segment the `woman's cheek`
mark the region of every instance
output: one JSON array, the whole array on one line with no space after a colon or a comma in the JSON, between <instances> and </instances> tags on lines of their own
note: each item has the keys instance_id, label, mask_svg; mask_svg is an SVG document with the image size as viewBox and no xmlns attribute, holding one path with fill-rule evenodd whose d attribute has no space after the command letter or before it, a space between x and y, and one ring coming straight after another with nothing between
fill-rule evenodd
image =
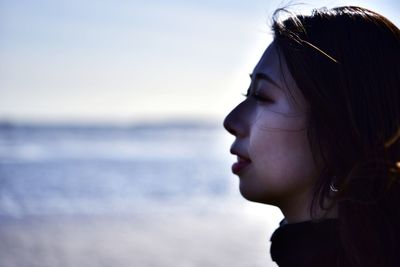
<instances>
[{"instance_id":1,"label":"woman's cheek","mask_svg":"<svg viewBox=\"0 0 400 267\"><path fill-rule=\"evenodd\" d=\"M265 107L258 110L257 114L255 117L255 123L260 130L267 131L274 131L272 132L280 131L284 132L285 131L293 131L293 132L305 130L306 122L306 117L304 113L290 111L285 111L284 108L278 109L278 107Z\"/></svg>"}]
</instances>

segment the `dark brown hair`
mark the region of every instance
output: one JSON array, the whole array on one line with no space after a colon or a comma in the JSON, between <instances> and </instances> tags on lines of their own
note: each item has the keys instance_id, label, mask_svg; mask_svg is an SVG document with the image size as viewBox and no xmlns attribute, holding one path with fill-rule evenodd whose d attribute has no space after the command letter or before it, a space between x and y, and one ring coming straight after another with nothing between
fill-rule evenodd
<instances>
[{"instance_id":1,"label":"dark brown hair","mask_svg":"<svg viewBox=\"0 0 400 267\"><path fill-rule=\"evenodd\" d=\"M338 261L338 266L400 266L400 218L400 30L382 15L361 7L346 6L330 9L317 9L310 15L292 15L282 21L278 20L283 10L278 10L275 14L273 23L274 41L282 54L297 85L309 103L310 114L308 132L310 143L314 152L322 157L324 168L315 186L313 203L310 213L317 206L324 208L324 200L329 196L338 207L338 221L343 252ZM329 187L332 183L338 190L333 197Z\"/></svg>"}]
</instances>

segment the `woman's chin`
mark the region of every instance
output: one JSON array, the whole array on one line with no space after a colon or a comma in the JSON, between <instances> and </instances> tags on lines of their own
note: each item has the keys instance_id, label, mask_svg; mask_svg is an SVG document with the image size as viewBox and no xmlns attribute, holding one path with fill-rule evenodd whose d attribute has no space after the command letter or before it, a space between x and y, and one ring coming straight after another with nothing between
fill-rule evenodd
<instances>
[{"instance_id":1,"label":"woman's chin","mask_svg":"<svg viewBox=\"0 0 400 267\"><path fill-rule=\"evenodd\" d=\"M261 192L255 188L250 188L242 183L240 183L239 190L242 197L249 201L264 204L275 205L276 201L268 192Z\"/></svg>"}]
</instances>

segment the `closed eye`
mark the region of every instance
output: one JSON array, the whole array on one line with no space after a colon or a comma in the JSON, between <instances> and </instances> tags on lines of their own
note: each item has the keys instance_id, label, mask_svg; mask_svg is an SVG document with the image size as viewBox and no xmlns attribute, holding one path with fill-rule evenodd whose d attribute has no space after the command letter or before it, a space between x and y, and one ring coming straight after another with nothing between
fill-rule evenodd
<instances>
[{"instance_id":1,"label":"closed eye","mask_svg":"<svg viewBox=\"0 0 400 267\"><path fill-rule=\"evenodd\" d=\"M253 93L249 96L255 99L256 101L266 103L270 103L274 102L271 98L264 96L261 95L256 93Z\"/></svg>"},{"instance_id":2,"label":"closed eye","mask_svg":"<svg viewBox=\"0 0 400 267\"><path fill-rule=\"evenodd\" d=\"M256 79L256 81L251 81L251 83L246 93L242 95L245 96L248 100L248 98L252 98L258 102L265 103L272 103L274 102L271 98L259 93L257 89L256 91L256 84L259 79ZM252 76L250 73L250 77L252 80Z\"/></svg>"},{"instance_id":3,"label":"closed eye","mask_svg":"<svg viewBox=\"0 0 400 267\"><path fill-rule=\"evenodd\" d=\"M274 102L271 98L264 96L256 92L250 90L250 87L245 94L241 94L247 98L252 98L257 101L260 102L266 103L270 103Z\"/></svg>"}]
</instances>

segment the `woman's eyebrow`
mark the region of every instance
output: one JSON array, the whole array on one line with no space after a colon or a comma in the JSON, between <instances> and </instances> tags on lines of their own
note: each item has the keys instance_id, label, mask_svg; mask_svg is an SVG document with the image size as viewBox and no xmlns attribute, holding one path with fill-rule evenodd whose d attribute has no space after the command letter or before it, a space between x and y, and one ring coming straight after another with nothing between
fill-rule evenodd
<instances>
[{"instance_id":1,"label":"woman's eyebrow","mask_svg":"<svg viewBox=\"0 0 400 267\"><path fill-rule=\"evenodd\" d=\"M263 73L256 73L254 78L256 79L254 80L262 79L267 81L271 83L277 87L278 88L282 90L283 90L281 86L275 81L267 74ZM251 79L253 79L254 74L249 74Z\"/></svg>"}]
</instances>

